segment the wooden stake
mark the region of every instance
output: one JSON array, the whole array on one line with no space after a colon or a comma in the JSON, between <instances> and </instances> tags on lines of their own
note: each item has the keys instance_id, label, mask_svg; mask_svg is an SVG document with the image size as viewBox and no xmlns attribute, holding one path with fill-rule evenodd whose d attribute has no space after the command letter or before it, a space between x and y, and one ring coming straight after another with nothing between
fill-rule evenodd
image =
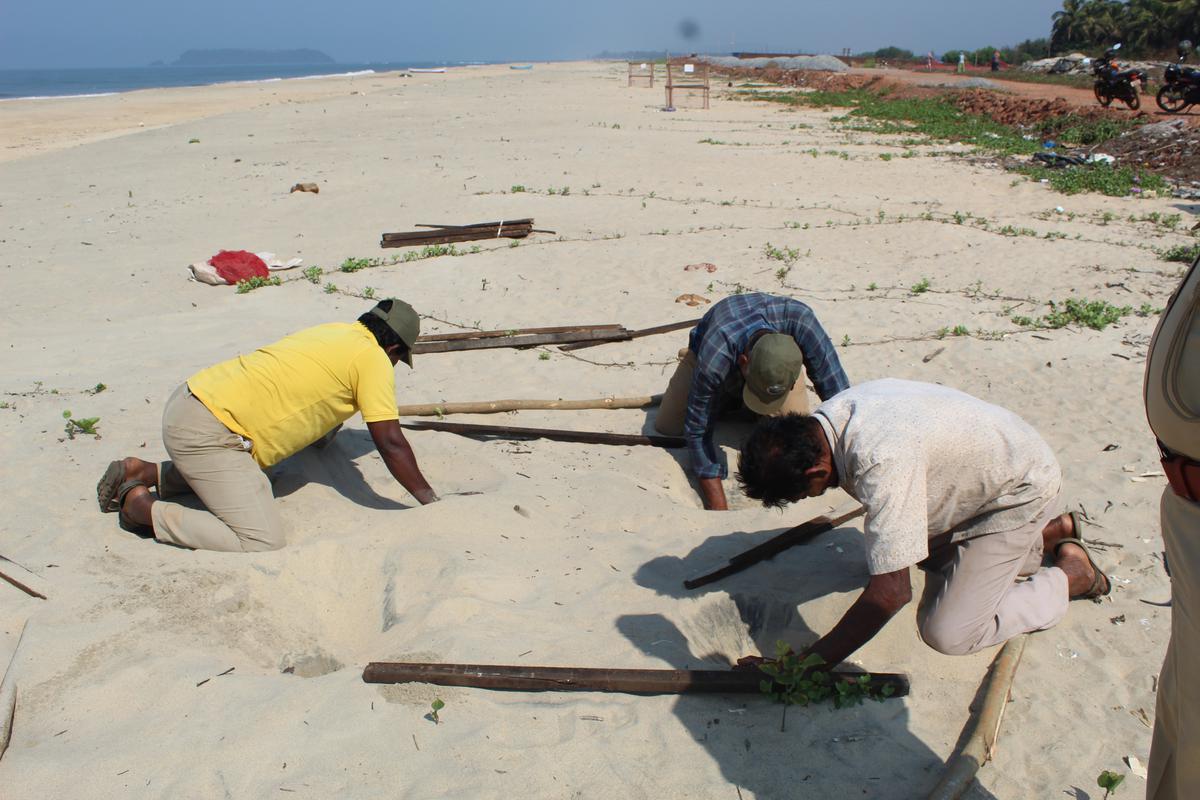
<instances>
[{"instance_id":1,"label":"wooden stake","mask_svg":"<svg viewBox=\"0 0 1200 800\"><path fill-rule=\"evenodd\" d=\"M417 342L412 349L413 354L424 354L500 348L522 348L567 342L578 342L613 337L614 331L610 329L597 329L500 337L470 338L466 339Z\"/></svg>"},{"instance_id":2,"label":"wooden stake","mask_svg":"<svg viewBox=\"0 0 1200 800\"><path fill-rule=\"evenodd\" d=\"M520 410L577 410L600 409L636 409L653 407L661 402L662 395L568 400L517 399L473 402L450 402L419 404L399 406L398 411L401 416L439 416L455 414L482 414L506 412Z\"/></svg>"},{"instance_id":3,"label":"wooden stake","mask_svg":"<svg viewBox=\"0 0 1200 800\"><path fill-rule=\"evenodd\" d=\"M0 570L0 578L30 596L38 599L47 600L46 596Z\"/></svg>"},{"instance_id":4,"label":"wooden stake","mask_svg":"<svg viewBox=\"0 0 1200 800\"><path fill-rule=\"evenodd\" d=\"M707 670L621 669L388 662L370 662L363 671L363 681L367 683L395 683L418 682L439 685L525 691L595 691L653 695L693 693L761 694L761 683L766 677L757 669ZM904 697L911 687L907 674L871 673L871 688L893 687L892 697ZM833 676L841 680L856 680L861 674L834 671Z\"/></svg>"},{"instance_id":5,"label":"wooden stake","mask_svg":"<svg viewBox=\"0 0 1200 800\"><path fill-rule=\"evenodd\" d=\"M559 333L571 333L575 332L604 330L621 331L625 330L621 324L602 324L600 325L585 325L530 328L522 328L502 330L476 331L468 331L448 333L435 333L420 335L417 342L466 340L484 338L509 337L519 335Z\"/></svg>"}]
</instances>

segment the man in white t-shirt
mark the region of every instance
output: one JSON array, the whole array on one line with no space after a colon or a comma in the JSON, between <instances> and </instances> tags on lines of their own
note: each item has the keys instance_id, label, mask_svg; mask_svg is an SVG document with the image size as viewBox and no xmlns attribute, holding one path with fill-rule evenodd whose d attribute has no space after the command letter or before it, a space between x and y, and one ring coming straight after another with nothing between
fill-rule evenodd
<instances>
[{"instance_id":1,"label":"man in white t-shirt","mask_svg":"<svg viewBox=\"0 0 1200 800\"><path fill-rule=\"evenodd\" d=\"M1080 520L1076 514L1060 514L1061 473L1054 454L1034 429L1013 413L953 389L931 384L888 379L858 384L825 401L809 416L791 415L761 420L741 450L738 478L747 495L777 508L838 486L865 506L866 562L871 576L867 587L836 626L808 650L835 666L872 638L895 613L911 600L910 568L918 566L927 573L918 613L920 636L933 648L946 654L969 654L1002 642L1018 634L1049 628L1064 618L1069 598L1105 596L1111 588L1107 577L1095 565L1079 535ZM1053 553L1054 566L1042 567L1043 553Z\"/></svg>"}]
</instances>

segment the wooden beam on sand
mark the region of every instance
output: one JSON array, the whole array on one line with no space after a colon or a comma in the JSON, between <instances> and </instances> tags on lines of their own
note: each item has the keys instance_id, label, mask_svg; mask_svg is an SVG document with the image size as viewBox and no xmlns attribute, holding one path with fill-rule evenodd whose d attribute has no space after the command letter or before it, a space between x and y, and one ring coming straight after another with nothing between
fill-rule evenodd
<instances>
[{"instance_id":1,"label":"wooden beam on sand","mask_svg":"<svg viewBox=\"0 0 1200 800\"><path fill-rule=\"evenodd\" d=\"M407 429L449 432L464 436L523 440L543 438L558 441L625 446L651 446L665 448L683 448L686 441L681 437L650 435L634 435L599 432L533 428L458 423L420 420L413 422L401 422L400 426Z\"/></svg>"},{"instance_id":2,"label":"wooden beam on sand","mask_svg":"<svg viewBox=\"0 0 1200 800\"><path fill-rule=\"evenodd\" d=\"M412 348L413 354L425 354L501 348L523 348L569 342L581 342L611 338L616 331L606 328L600 329L495 337L472 338L453 340L418 341Z\"/></svg>"},{"instance_id":3,"label":"wooden beam on sand","mask_svg":"<svg viewBox=\"0 0 1200 800\"><path fill-rule=\"evenodd\" d=\"M866 508L859 506L854 509L831 518L827 516L818 516L802 524L771 538L748 550L731 557L726 565L684 581L684 588L694 589L739 572L753 565L769 559L789 548L807 543L818 536L864 514Z\"/></svg>"},{"instance_id":4,"label":"wooden beam on sand","mask_svg":"<svg viewBox=\"0 0 1200 800\"><path fill-rule=\"evenodd\" d=\"M610 338L602 338L592 341L584 341L565 345L560 347L560 351L571 351L596 346L602 344L619 341L624 341L693 327L700 322L700 318L647 328L629 331L620 336L615 335Z\"/></svg>"},{"instance_id":5,"label":"wooden beam on sand","mask_svg":"<svg viewBox=\"0 0 1200 800\"><path fill-rule=\"evenodd\" d=\"M967 741L961 750L948 761L942 779L927 798L931 800L956 800L968 789L981 766L993 757L995 752L1004 710L1009 700L1012 684L1029 634L1023 634L1007 641L992 663L980 712L964 732L970 731Z\"/></svg>"},{"instance_id":6,"label":"wooden beam on sand","mask_svg":"<svg viewBox=\"0 0 1200 800\"><path fill-rule=\"evenodd\" d=\"M534 231L532 218L479 223L467 225L434 227L424 230L382 233L380 245L384 248L445 244L499 238L517 239L526 237Z\"/></svg>"},{"instance_id":7,"label":"wooden beam on sand","mask_svg":"<svg viewBox=\"0 0 1200 800\"><path fill-rule=\"evenodd\" d=\"M388 684L414 682L439 685L522 691L594 691L652 695L693 693L760 694L764 674L757 669L707 670L622 669L389 662L370 662L363 671L363 682ZM871 673L871 689L893 688L892 697L903 697L909 693L910 683L907 674ZM832 672L832 676L840 680L856 681L862 673Z\"/></svg>"},{"instance_id":8,"label":"wooden beam on sand","mask_svg":"<svg viewBox=\"0 0 1200 800\"><path fill-rule=\"evenodd\" d=\"M398 406L399 416L439 416L455 414L481 414L507 412L519 410L580 410L603 409L637 409L653 407L661 402L662 395L568 400L510 399L491 401L430 403Z\"/></svg>"},{"instance_id":9,"label":"wooden beam on sand","mask_svg":"<svg viewBox=\"0 0 1200 800\"><path fill-rule=\"evenodd\" d=\"M419 335L417 342L470 340L475 339L505 337L520 335L559 333L570 333L586 331L602 330L625 331L624 327L619 324L601 324L597 325L583 325L530 328L521 328L481 331L467 331L448 333L434 333Z\"/></svg>"}]
</instances>

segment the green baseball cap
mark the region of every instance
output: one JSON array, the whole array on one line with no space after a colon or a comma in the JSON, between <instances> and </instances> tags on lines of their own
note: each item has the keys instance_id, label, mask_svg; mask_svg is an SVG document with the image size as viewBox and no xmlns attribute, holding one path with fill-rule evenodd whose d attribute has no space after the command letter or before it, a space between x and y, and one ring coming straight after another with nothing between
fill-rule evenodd
<instances>
[{"instance_id":1,"label":"green baseball cap","mask_svg":"<svg viewBox=\"0 0 1200 800\"><path fill-rule=\"evenodd\" d=\"M803 366L803 357L799 347L790 335L776 333L761 335L751 350L743 395L743 401L750 410L761 415L776 414L786 401L789 394L801 374Z\"/></svg>"},{"instance_id":2,"label":"green baseball cap","mask_svg":"<svg viewBox=\"0 0 1200 800\"><path fill-rule=\"evenodd\" d=\"M368 312L383 320L394 333L404 342L408 349L402 360L412 368L412 350L418 339L420 327L420 318L411 305L397 298L388 298L380 302Z\"/></svg>"}]
</instances>

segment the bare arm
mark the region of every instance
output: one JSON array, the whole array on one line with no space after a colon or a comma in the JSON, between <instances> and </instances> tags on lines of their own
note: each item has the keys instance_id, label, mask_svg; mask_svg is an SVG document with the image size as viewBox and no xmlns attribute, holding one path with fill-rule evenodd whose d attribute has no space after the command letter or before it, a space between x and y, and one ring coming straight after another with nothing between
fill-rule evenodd
<instances>
[{"instance_id":1,"label":"bare arm","mask_svg":"<svg viewBox=\"0 0 1200 800\"><path fill-rule=\"evenodd\" d=\"M727 502L721 479L717 477L711 478L698 478L700 492L705 510L728 510Z\"/></svg>"},{"instance_id":2,"label":"bare arm","mask_svg":"<svg viewBox=\"0 0 1200 800\"><path fill-rule=\"evenodd\" d=\"M872 576L866 588L831 631L811 646L806 652L820 655L830 668L838 665L874 637L893 616L911 600L912 595L909 566L898 571Z\"/></svg>"},{"instance_id":3,"label":"bare arm","mask_svg":"<svg viewBox=\"0 0 1200 800\"><path fill-rule=\"evenodd\" d=\"M438 498L422 474L411 449L397 420L386 420L377 422L368 422L367 426L377 449L394 478L416 499L423 505L435 502Z\"/></svg>"}]
</instances>

